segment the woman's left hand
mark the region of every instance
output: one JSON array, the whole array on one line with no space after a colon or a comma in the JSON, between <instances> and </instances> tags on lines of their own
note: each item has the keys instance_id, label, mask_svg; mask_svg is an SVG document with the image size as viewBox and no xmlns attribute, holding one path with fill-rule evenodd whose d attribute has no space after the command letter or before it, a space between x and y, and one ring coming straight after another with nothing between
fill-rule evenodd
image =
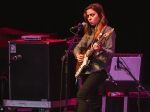
<instances>
[{"instance_id":1,"label":"woman's left hand","mask_svg":"<svg viewBox=\"0 0 150 112\"><path fill-rule=\"evenodd\" d=\"M99 51L102 49L101 45L100 45L96 43L93 44L93 49Z\"/></svg>"}]
</instances>

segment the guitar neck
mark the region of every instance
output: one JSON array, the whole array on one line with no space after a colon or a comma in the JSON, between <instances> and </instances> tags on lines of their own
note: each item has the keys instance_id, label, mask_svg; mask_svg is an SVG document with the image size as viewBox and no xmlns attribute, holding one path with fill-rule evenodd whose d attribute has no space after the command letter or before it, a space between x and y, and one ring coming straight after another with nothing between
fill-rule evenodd
<instances>
[{"instance_id":1,"label":"guitar neck","mask_svg":"<svg viewBox=\"0 0 150 112\"><path fill-rule=\"evenodd\" d=\"M105 37L105 35L104 35L97 41L97 45L98 43L100 45Z\"/></svg>"}]
</instances>

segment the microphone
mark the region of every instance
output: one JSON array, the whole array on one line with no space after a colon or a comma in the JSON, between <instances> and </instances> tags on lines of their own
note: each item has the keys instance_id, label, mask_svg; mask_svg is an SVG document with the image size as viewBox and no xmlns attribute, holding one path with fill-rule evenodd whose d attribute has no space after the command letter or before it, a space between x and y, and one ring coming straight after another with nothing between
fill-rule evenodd
<instances>
[{"instance_id":1,"label":"microphone","mask_svg":"<svg viewBox=\"0 0 150 112\"><path fill-rule=\"evenodd\" d=\"M111 75L107 74L109 81L113 83L116 88L117 84L118 83L116 83Z\"/></svg>"},{"instance_id":2,"label":"microphone","mask_svg":"<svg viewBox=\"0 0 150 112\"><path fill-rule=\"evenodd\" d=\"M10 60L12 61L16 61L22 59L22 56L20 55L15 55L17 56L13 56Z\"/></svg>"},{"instance_id":3,"label":"microphone","mask_svg":"<svg viewBox=\"0 0 150 112\"><path fill-rule=\"evenodd\" d=\"M80 23L77 24L79 25L71 27L71 29L76 29L85 27L86 23L84 22Z\"/></svg>"}]
</instances>

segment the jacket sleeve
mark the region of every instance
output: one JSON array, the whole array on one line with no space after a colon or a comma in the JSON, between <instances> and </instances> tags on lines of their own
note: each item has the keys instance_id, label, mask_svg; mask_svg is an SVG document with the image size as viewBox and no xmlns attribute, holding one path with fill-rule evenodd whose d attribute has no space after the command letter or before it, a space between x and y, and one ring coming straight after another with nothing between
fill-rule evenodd
<instances>
[{"instance_id":1,"label":"jacket sleeve","mask_svg":"<svg viewBox=\"0 0 150 112\"><path fill-rule=\"evenodd\" d=\"M79 53L79 54L85 52L85 51L87 47L87 37L84 35L80 41L76 46L73 51L75 57L76 59L76 54Z\"/></svg>"}]
</instances>

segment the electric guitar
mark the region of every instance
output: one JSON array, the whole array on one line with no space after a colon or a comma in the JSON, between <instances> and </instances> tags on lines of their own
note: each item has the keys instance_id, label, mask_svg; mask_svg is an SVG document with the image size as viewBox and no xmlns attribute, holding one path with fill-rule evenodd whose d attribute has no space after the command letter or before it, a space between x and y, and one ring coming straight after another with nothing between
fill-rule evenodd
<instances>
[{"instance_id":1,"label":"electric guitar","mask_svg":"<svg viewBox=\"0 0 150 112\"><path fill-rule=\"evenodd\" d=\"M92 46L90 49L89 49L85 52L83 62L81 64L77 64L78 67L76 68L78 68L75 74L75 78L80 78L84 70L89 64L90 62L89 57L93 54L94 50ZM104 34L103 33L102 38L101 36L97 42L100 46L101 45L104 39L108 37L114 30L114 28L111 29Z\"/></svg>"}]
</instances>

